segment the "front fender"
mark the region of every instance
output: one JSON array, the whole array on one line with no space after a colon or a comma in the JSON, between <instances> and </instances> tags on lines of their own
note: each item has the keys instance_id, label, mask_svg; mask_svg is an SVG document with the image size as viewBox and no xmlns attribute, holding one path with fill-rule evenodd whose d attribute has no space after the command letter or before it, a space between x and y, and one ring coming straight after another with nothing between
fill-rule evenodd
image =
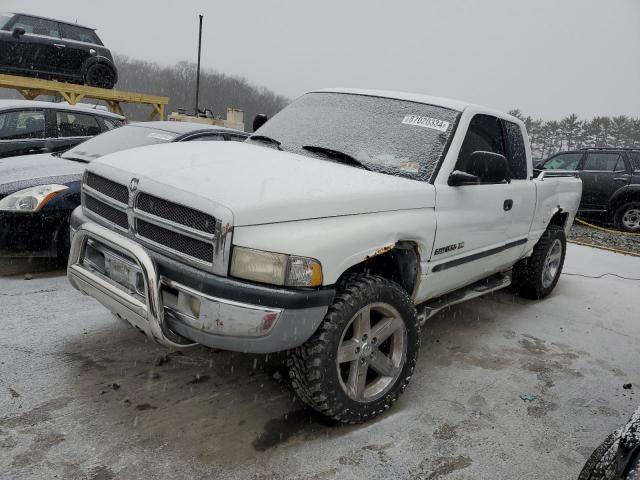
<instances>
[{"instance_id":1,"label":"front fender","mask_svg":"<svg viewBox=\"0 0 640 480\"><path fill-rule=\"evenodd\" d=\"M420 259L426 261L433 245L435 232L435 217L434 210L430 208L418 209L345 216L252 226L236 227L233 234L233 245L280 253L299 255L318 259L323 266L323 285L334 285L342 274L351 267L386 251L402 240L416 244Z\"/></svg>"}]
</instances>

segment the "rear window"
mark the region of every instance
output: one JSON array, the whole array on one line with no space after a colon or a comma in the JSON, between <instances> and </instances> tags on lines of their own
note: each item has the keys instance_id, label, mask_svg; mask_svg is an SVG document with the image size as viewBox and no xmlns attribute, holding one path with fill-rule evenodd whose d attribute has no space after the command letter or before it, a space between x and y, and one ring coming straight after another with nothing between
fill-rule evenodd
<instances>
[{"instance_id":1,"label":"rear window","mask_svg":"<svg viewBox=\"0 0 640 480\"><path fill-rule=\"evenodd\" d=\"M94 44L102 45L99 39L93 30L82 27L71 25L65 24L61 24L61 33L63 38L71 40Z\"/></svg>"}]
</instances>

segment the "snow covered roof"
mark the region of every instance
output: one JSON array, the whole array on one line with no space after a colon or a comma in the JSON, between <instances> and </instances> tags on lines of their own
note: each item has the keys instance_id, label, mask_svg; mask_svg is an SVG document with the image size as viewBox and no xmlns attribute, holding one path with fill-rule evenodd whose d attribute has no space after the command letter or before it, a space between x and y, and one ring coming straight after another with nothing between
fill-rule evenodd
<instances>
[{"instance_id":1,"label":"snow covered roof","mask_svg":"<svg viewBox=\"0 0 640 480\"><path fill-rule=\"evenodd\" d=\"M98 108L94 108L94 106L89 104L82 104L70 105L65 102L54 102L33 100L11 99L0 99L0 110L15 108L54 108L60 110L85 111L90 110L97 114L108 117L123 119L123 116Z\"/></svg>"}]
</instances>

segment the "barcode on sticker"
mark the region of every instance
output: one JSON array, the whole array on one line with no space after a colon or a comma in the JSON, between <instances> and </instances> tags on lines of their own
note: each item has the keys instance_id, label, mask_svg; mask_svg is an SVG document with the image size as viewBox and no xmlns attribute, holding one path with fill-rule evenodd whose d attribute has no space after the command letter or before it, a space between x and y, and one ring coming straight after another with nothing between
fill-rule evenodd
<instances>
[{"instance_id":1,"label":"barcode on sticker","mask_svg":"<svg viewBox=\"0 0 640 480\"><path fill-rule=\"evenodd\" d=\"M428 117L417 115L412 115L408 114L410 115L405 115L404 119L402 120L402 124L419 126L421 127L433 129L443 132L446 132L450 124L449 122L430 117Z\"/></svg>"}]
</instances>

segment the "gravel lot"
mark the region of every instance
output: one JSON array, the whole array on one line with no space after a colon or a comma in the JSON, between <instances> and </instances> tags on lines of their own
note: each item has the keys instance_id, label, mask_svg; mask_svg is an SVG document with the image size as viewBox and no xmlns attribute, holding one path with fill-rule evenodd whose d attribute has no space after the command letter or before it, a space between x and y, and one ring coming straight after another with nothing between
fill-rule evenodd
<instances>
[{"instance_id":1,"label":"gravel lot","mask_svg":"<svg viewBox=\"0 0 640 480\"><path fill-rule=\"evenodd\" d=\"M591 244L597 247L604 247L613 248L640 255L640 235L632 235L627 233L614 230L613 227L606 225L595 225L611 231L605 231L587 226L576 221L573 225L568 237L569 239Z\"/></svg>"},{"instance_id":2,"label":"gravel lot","mask_svg":"<svg viewBox=\"0 0 640 480\"><path fill-rule=\"evenodd\" d=\"M371 423L350 427L334 427L301 407L279 378L279 358L216 352L202 348L171 355L110 315L92 299L72 290L59 271L25 280L23 276L0 278L0 297L3 332L0 342L0 478L66 478L91 480L169 478L336 479L575 479L586 458L609 432L626 421L637 405L636 385L640 385L640 332L636 302L639 283L608 276L598 279L565 275L550 298L540 302L525 301L506 291L451 308L430 320L424 332L422 353L409 389L391 411ZM639 277L640 259L570 244L565 272L593 276L609 272ZM533 401L521 400L521 395L535 395ZM621 386L629 381L635 386L628 391Z\"/></svg>"}]
</instances>

